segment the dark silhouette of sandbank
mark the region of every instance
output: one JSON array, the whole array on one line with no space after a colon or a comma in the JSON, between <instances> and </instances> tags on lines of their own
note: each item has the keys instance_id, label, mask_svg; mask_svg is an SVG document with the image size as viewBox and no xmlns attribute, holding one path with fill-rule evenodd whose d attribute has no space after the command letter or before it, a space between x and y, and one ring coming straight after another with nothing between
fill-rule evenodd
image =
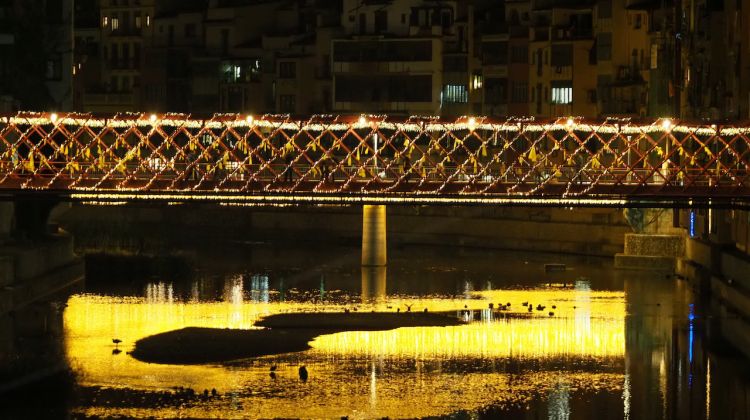
<instances>
[{"instance_id":1,"label":"dark silhouette of sandbank","mask_svg":"<svg viewBox=\"0 0 750 420\"><path fill-rule=\"evenodd\" d=\"M346 331L369 331L388 330L404 327L435 326L448 326L462 324L456 317L438 313L308 313L271 315L255 324L263 329L250 330L199 328L191 327L150 336L137 341L131 356L145 362L165 364L196 364L219 363L240 359L303 351L310 349L309 342L320 335Z\"/></svg>"}]
</instances>

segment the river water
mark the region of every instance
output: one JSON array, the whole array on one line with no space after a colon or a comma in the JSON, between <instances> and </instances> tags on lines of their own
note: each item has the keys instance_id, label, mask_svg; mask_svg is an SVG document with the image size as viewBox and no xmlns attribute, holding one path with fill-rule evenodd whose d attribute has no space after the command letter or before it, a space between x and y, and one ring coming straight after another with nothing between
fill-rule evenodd
<instances>
[{"instance_id":1,"label":"river water","mask_svg":"<svg viewBox=\"0 0 750 420\"><path fill-rule=\"evenodd\" d=\"M716 315L707 302L699 301L684 281L659 275L614 270L611 260L555 255L444 248L391 248L387 269L361 269L358 249L304 245L231 244L159 259L89 257L84 287L59 303L59 357L71 372L70 379L15 394L13 401L7 401L5 418L27 418L32 411L35 416L198 418L421 418L425 417L535 419L745 419L750 415L749 362L714 336L724 314ZM168 365L140 362L128 354L140 338L191 326L238 329L252 328L257 319L278 312L345 311L446 311L469 321L462 326L405 328L388 331L354 331L318 336L307 351L211 365ZM565 264L565 271L547 272L544 264ZM310 379L301 382L297 370L304 364ZM45 399L59 400L59 404L37 404ZM214 389L218 395L203 396L203 391ZM197 391L196 397L185 393L187 387ZM497 311L497 307L511 303L507 311Z\"/></svg>"}]
</instances>

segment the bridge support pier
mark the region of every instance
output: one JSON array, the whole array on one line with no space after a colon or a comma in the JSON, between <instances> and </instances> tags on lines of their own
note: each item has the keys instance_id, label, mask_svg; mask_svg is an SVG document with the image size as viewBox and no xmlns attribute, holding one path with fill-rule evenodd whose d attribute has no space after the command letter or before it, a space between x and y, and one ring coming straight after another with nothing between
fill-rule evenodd
<instances>
[{"instance_id":1,"label":"bridge support pier","mask_svg":"<svg viewBox=\"0 0 750 420\"><path fill-rule=\"evenodd\" d=\"M615 268L660 271L671 274L675 272L677 260L684 255L685 241L683 232L673 226L672 218L673 214L672 210L658 209L648 209L644 211L638 208L640 222L634 223L629 220L636 233L625 234L625 240L624 253L615 254Z\"/></svg>"},{"instance_id":2,"label":"bridge support pier","mask_svg":"<svg viewBox=\"0 0 750 420\"><path fill-rule=\"evenodd\" d=\"M384 300L386 296L386 286L387 266L363 266L361 269L361 297L363 303L376 303Z\"/></svg>"},{"instance_id":3,"label":"bridge support pier","mask_svg":"<svg viewBox=\"0 0 750 420\"><path fill-rule=\"evenodd\" d=\"M362 254L361 263L363 267L383 267L387 265L386 242L386 205L365 205L363 208L362 249Z\"/></svg>"}]
</instances>

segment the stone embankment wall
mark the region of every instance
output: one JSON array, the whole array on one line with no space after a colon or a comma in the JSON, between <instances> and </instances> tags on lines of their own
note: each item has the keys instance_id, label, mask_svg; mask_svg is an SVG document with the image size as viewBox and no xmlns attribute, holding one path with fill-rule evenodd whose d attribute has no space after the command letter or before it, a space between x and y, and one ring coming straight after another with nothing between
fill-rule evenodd
<instances>
[{"instance_id":1,"label":"stone embankment wall","mask_svg":"<svg viewBox=\"0 0 750 420\"><path fill-rule=\"evenodd\" d=\"M362 232L362 209L358 207L274 207L232 208L211 206L183 205L166 207L125 206L119 207L75 206L57 218L58 223L75 237L77 251L119 254L162 254L166 251L199 245L210 246L228 241L293 241L300 244L324 244L328 243L360 245ZM387 208L387 234L389 247L421 244L551 252L610 257L623 250L624 233L631 232L619 209L492 208L476 207L392 207Z\"/></svg>"}]
</instances>

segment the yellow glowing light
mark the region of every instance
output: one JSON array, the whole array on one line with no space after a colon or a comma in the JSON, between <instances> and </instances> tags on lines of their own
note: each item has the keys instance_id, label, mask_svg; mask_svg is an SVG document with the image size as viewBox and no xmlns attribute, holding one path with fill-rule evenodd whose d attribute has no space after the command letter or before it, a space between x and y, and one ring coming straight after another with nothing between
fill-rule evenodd
<instances>
[{"instance_id":1,"label":"yellow glowing light","mask_svg":"<svg viewBox=\"0 0 750 420\"><path fill-rule=\"evenodd\" d=\"M73 200L96 202L129 200L130 201L183 201L234 203L279 203L354 204L462 204L527 205L583 206L602 205L620 207L625 207L631 201L624 199L612 199L604 197L596 198L530 198L522 196L490 197L474 197L468 196L450 197L421 196L417 194L407 197L394 195L390 196L366 194L343 196L312 195L308 193L303 193L292 195L225 195L214 192L207 192L203 194L157 194L125 190L119 192L105 193L74 193L69 196ZM646 203L642 199L639 203Z\"/></svg>"},{"instance_id":2,"label":"yellow glowing light","mask_svg":"<svg viewBox=\"0 0 750 420\"><path fill-rule=\"evenodd\" d=\"M151 122L153 123L157 121L157 117L156 114L151 114L150 119Z\"/></svg>"},{"instance_id":3,"label":"yellow glowing light","mask_svg":"<svg viewBox=\"0 0 750 420\"><path fill-rule=\"evenodd\" d=\"M173 366L140 362L126 353L139 338L190 326L217 328L252 328L258 318L277 313L342 310L338 305L289 302L242 301L247 292L236 279L227 279L222 302L199 302L198 287L188 302L178 300L170 283L150 283L143 298L118 298L79 294L70 299L63 315L65 353L80 385L167 392L179 386L200 390L215 388L223 395L243 389L268 390L268 367L276 363L279 385L297 378L298 364L306 364L316 385L302 392L290 391L282 398L268 398L264 392L239 393L237 397L182 407L127 408L99 402L77 409L79 413L104 417L250 417L254 418L295 417L300 406L308 417L329 418L354 411L367 418L441 416L463 409L475 410L491 402L521 404L552 388L560 374L554 366L557 359L586 362L592 360L622 365L625 348L625 293L567 289L509 290L471 293L466 299L414 298L386 298L381 302L360 307L362 311L404 309L405 305L437 311L474 311L482 320L457 327L404 328L378 332L348 332L319 336L307 352L261 358L231 369L218 365ZM504 369L463 373L413 370L405 367L431 360L466 362L491 359L535 362L535 369L523 371L513 380ZM564 373L567 381L576 388L617 390L623 386L623 374L590 372L578 369ZM488 302L511 302L515 312L528 316L511 319L489 315ZM525 300L557 305L555 318L536 311L529 316L520 302ZM363 360L387 360L385 371L358 373ZM111 338L121 338L123 354L113 355ZM333 400L326 396L331 389L341 390ZM241 414L232 411L239 401L243 407ZM389 373L389 366L395 367L396 375Z\"/></svg>"},{"instance_id":4,"label":"yellow glowing light","mask_svg":"<svg viewBox=\"0 0 750 420\"><path fill-rule=\"evenodd\" d=\"M52 113L50 116L50 120L52 123L56 123L58 119L58 115L56 113Z\"/></svg>"},{"instance_id":5,"label":"yellow glowing light","mask_svg":"<svg viewBox=\"0 0 750 420\"><path fill-rule=\"evenodd\" d=\"M253 124L254 118L252 115L248 115L246 119L246 120L248 124Z\"/></svg>"},{"instance_id":6,"label":"yellow glowing light","mask_svg":"<svg viewBox=\"0 0 750 420\"><path fill-rule=\"evenodd\" d=\"M672 126L672 122L671 119L667 118L666 118L662 120L662 128L666 130L670 130Z\"/></svg>"},{"instance_id":7,"label":"yellow glowing light","mask_svg":"<svg viewBox=\"0 0 750 420\"><path fill-rule=\"evenodd\" d=\"M573 127L575 123L574 119L572 118L568 118L566 122L567 126L569 129Z\"/></svg>"},{"instance_id":8,"label":"yellow glowing light","mask_svg":"<svg viewBox=\"0 0 750 420\"><path fill-rule=\"evenodd\" d=\"M365 125L367 124L367 120L364 116L360 116L358 121L359 123L359 125Z\"/></svg>"}]
</instances>

